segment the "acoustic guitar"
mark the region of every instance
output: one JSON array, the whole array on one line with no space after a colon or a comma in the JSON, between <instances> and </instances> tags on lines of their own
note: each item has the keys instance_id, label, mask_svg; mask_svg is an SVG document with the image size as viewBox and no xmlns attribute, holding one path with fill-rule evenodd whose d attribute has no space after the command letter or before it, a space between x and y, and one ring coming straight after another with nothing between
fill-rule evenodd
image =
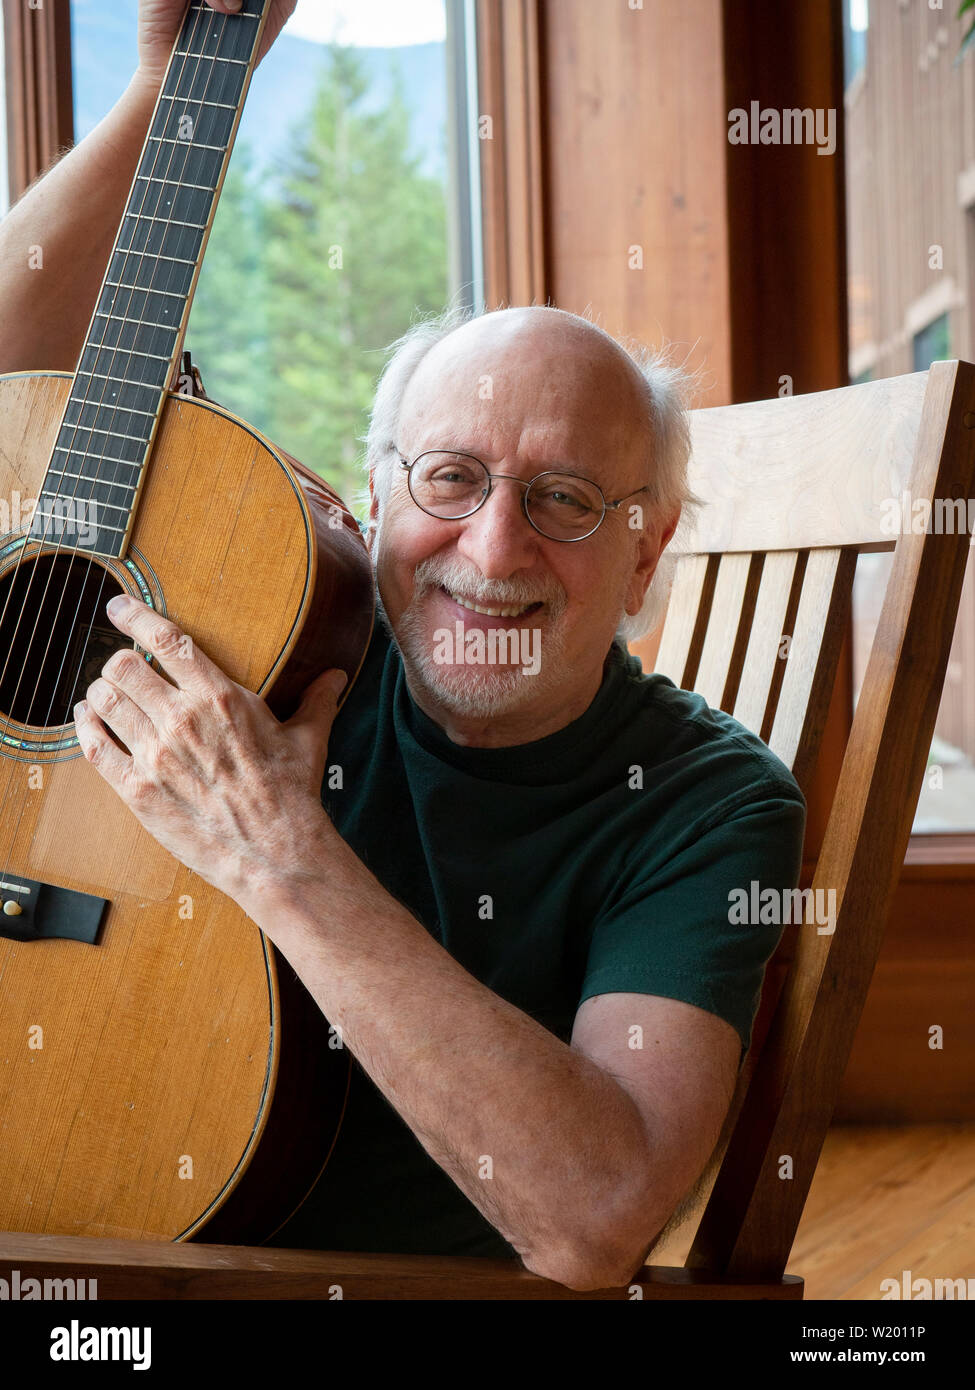
<instances>
[{"instance_id":1,"label":"acoustic guitar","mask_svg":"<svg viewBox=\"0 0 975 1390\"><path fill-rule=\"evenodd\" d=\"M0 550L0 1229L103 1237L259 1241L273 1235L317 1182L337 1133L349 1078L349 1056L288 965L240 908L160 848L80 753L71 711L114 650L131 644L104 613L107 600L124 591L175 621L234 681L264 696L278 718L292 714L307 683L331 666L356 676L372 631L375 594L369 559L355 520L339 498L236 416L208 400L169 389L270 0L245 0L238 15L222 15L193 0L176 41L75 373L17 372L0 377L0 497L8 510Z\"/></svg>"}]
</instances>

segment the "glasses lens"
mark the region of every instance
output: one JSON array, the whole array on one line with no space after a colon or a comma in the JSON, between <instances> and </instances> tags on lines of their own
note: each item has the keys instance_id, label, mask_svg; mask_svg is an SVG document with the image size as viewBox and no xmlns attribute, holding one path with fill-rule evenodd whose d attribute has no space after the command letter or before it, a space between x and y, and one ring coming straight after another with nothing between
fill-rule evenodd
<instances>
[{"instance_id":1,"label":"glasses lens","mask_svg":"<svg viewBox=\"0 0 975 1390\"><path fill-rule=\"evenodd\" d=\"M410 489L416 503L425 510L439 517L457 519L469 514L477 508L487 491L489 480L486 468L477 460L465 455L448 452L433 452L420 456L410 472Z\"/></svg>"},{"instance_id":2,"label":"glasses lens","mask_svg":"<svg viewBox=\"0 0 975 1390\"><path fill-rule=\"evenodd\" d=\"M595 484L570 474L548 473L536 480L529 489L526 498L526 506L533 523L542 533L552 539L565 540L579 539L593 532L601 521L604 513L604 499Z\"/></svg>"}]
</instances>

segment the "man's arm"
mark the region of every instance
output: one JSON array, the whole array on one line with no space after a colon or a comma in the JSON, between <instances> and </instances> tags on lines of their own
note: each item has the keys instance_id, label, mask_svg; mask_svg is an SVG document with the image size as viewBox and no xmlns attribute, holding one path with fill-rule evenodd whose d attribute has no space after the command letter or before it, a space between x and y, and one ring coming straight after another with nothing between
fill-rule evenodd
<instances>
[{"instance_id":1,"label":"man's arm","mask_svg":"<svg viewBox=\"0 0 975 1390\"><path fill-rule=\"evenodd\" d=\"M33 185L0 223L0 373L39 370L71 370L75 369L160 87L138 72L116 105L94 130ZM33 247L41 247L42 268L31 269Z\"/></svg>"},{"instance_id":2,"label":"man's arm","mask_svg":"<svg viewBox=\"0 0 975 1390\"><path fill-rule=\"evenodd\" d=\"M578 1290L626 1284L713 1151L733 1092L740 1046L737 1032L723 1020L683 1002L638 994L607 995L587 1000L578 1011L571 1047L475 979L383 888L327 821L319 839L301 852L302 863L315 869L301 878L285 870L267 887L237 899L281 950L355 1056L431 1155L521 1256L527 1269ZM631 1048L634 1026L642 1029L642 1049Z\"/></svg>"},{"instance_id":3,"label":"man's arm","mask_svg":"<svg viewBox=\"0 0 975 1390\"><path fill-rule=\"evenodd\" d=\"M75 370L169 58L186 9L187 0L140 0L138 42L140 63L123 96L94 129L30 187L0 223L0 374L20 371ZM274 0L262 38L259 61L294 10L296 0ZM221 13L233 12L226 0L206 0L210 8ZM42 249L43 268L31 268L36 246Z\"/></svg>"}]
</instances>

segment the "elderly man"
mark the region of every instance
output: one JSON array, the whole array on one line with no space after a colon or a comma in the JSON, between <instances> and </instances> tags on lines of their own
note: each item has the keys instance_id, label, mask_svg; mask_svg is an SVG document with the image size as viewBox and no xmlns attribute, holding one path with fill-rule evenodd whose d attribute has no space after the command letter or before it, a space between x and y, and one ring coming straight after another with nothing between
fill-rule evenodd
<instances>
[{"instance_id":1,"label":"elderly man","mask_svg":"<svg viewBox=\"0 0 975 1390\"><path fill-rule=\"evenodd\" d=\"M155 651L175 686L141 663L113 657L75 712L82 751L163 845L238 902L292 964L355 1058L347 1117L323 1180L274 1243L335 1249L519 1255L528 1269L582 1290L627 1282L708 1163L726 1114L779 927L731 921L729 896L754 881L784 890L797 883L806 808L793 777L756 736L661 676L645 675L620 639L646 624L648 589L685 504L688 444L678 376L649 353L637 359L588 321L552 308L520 308L415 327L396 347L378 390L369 434L370 538L381 616L360 674L336 718L343 678L323 675L285 725L205 657L170 659L180 632L147 608L124 601L111 616L121 630ZM64 365L82 332L149 115L154 76L143 49L144 67L109 118L22 201L0 233L2 370ZM55 276L27 286L17 247L43 223L47 246L93 245L87 283L67 307ZM72 198L102 164L111 192L97 210Z\"/></svg>"}]
</instances>

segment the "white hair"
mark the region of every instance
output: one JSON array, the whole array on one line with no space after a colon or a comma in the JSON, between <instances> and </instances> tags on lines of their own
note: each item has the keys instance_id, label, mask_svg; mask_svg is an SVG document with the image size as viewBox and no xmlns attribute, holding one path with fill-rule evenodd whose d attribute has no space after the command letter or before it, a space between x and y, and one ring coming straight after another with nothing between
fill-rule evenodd
<instances>
[{"instance_id":1,"label":"white hair","mask_svg":"<svg viewBox=\"0 0 975 1390\"><path fill-rule=\"evenodd\" d=\"M647 434L647 484L650 490L647 523L656 515L681 512L677 530L661 556L641 609L632 617L623 613L615 636L626 644L654 631L665 615L676 563L701 501L688 487L687 470L691 447L688 411L691 392L699 383L699 374L673 362L668 347L651 348L635 340L613 338L587 316L578 316L628 355L638 369L644 383L646 414L642 422ZM414 321L408 330L387 349L388 359L378 382L367 433L359 439L366 445L364 467L373 475L381 513L394 477L401 407L410 380L427 353L451 333L480 315L466 307L453 305L440 312ZM356 499L363 503L369 498L366 490Z\"/></svg>"}]
</instances>

